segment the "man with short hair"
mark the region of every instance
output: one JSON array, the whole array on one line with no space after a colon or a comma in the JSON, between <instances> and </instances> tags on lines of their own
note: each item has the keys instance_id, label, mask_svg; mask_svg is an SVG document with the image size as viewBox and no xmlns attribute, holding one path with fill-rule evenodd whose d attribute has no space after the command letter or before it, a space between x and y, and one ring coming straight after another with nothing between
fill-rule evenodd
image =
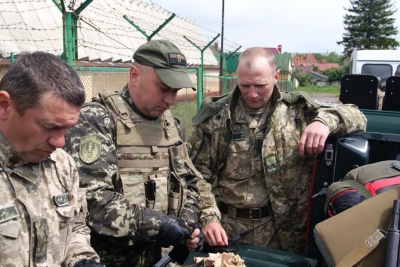
<instances>
[{"instance_id":1,"label":"man with short hair","mask_svg":"<svg viewBox=\"0 0 400 267\"><path fill-rule=\"evenodd\" d=\"M20 54L0 81L0 244L1 248L0 259L0 266L39 266L92 267L101 266L98 256L90 245L90 229L85 225L86 203L85 191L79 188L79 178L74 160L60 148L64 146L64 136L66 129L77 123L81 106L85 100L85 93L80 79L76 72L58 57L44 52Z\"/></svg>"},{"instance_id":2,"label":"man with short hair","mask_svg":"<svg viewBox=\"0 0 400 267\"><path fill-rule=\"evenodd\" d=\"M187 63L185 57L176 45L166 40L153 40L140 46L133 56L134 62L130 69L128 85L119 92L106 91L82 108L78 125L68 131L66 149L76 160L81 178L81 186L88 189L87 193L89 212L88 223L92 231L92 244L107 266L153 266L161 257L161 246L175 245L178 239L187 239L187 245L192 250L199 249L202 241L198 224L199 217L213 220L210 227L220 229L219 213L209 186L194 167L187 154L187 148L178 131L176 121L168 109L175 101L178 90L182 88L192 88L193 84L186 72ZM152 237L161 231L169 233L168 239L152 241ZM178 231L188 231L184 224L189 222L189 227L193 232L188 235L176 236ZM167 221L175 226L166 231Z\"/></svg>"},{"instance_id":3,"label":"man with short hair","mask_svg":"<svg viewBox=\"0 0 400 267\"><path fill-rule=\"evenodd\" d=\"M328 134L340 135L359 130L364 130L366 126L366 117L353 105L323 106L303 92L297 93L288 93L280 92L277 83L279 77L274 56L264 48L254 47L246 50L240 56L237 69L238 85L232 93L222 97L205 98L198 113L193 119L193 129L187 144L193 148L189 154L195 166L212 185L222 216L221 223L229 236L235 237L253 228L258 227L240 240L242 241L267 247L302 253L305 248L307 209L306 203L309 195L315 155L322 152ZM206 242L214 246L216 241L209 237L207 227L203 229Z\"/></svg>"}]
</instances>

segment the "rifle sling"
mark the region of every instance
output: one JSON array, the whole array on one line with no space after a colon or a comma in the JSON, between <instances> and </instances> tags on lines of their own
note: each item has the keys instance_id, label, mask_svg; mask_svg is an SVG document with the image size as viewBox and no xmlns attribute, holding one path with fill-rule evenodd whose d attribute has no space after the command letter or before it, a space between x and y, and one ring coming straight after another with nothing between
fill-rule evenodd
<instances>
[{"instance_id":1,"label":"rifle sling","mask_svg":"<svg viewBox=\"0 0 400 267\"><path fill-rule=\"evenodd\" d=\"M346 267L353 266L364 258L377 247L379 243L385 236L381 230L378 229L360 243L345 256L336 266L337 267Z\"/></svg>"}]
</instances>

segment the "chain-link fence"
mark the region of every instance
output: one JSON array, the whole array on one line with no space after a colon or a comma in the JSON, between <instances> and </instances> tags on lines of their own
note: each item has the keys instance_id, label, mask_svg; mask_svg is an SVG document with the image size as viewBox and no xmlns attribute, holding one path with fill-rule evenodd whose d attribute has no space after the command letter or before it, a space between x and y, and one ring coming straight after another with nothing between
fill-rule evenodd
<instances>
[{"instance_id":1,"label":"chain-link fence","mask_svg":"<svg viewBox=\"0 0 400 267\"><path fill-rule=\"evenodd\" d=\"M118 91L122 89L127 83L129 79L129 72L128 70L125 72L120 72L86 71L77 71L80 77L84 86L86 93L86 101L90 101L91 97L98 95L98 93L105 90Z\"/></svg>"},{"instance_id":2,"label":"chain-link fence","mask_svg":"<svg viewBox=\"0 0 400 267\"><path fill-rule=\"evenodd\" d=\"M0 66L0 81L1 79L8 69L8 66L2 65L4 66Z\"/></svg>"}]
</instances>

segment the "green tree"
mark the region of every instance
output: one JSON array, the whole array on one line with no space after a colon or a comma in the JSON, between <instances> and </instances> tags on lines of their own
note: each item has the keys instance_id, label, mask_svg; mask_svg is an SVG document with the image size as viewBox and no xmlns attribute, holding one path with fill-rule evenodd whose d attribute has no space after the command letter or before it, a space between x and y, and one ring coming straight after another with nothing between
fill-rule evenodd
<instances>
[{"instance_id":1,"label":"green tree","mask_svg":"<svg viewBox=\"0 0 400 267\"><path fill-rule=\"evenodd\" d=\"M324 54L318 53L313 53L314 57L316 58L317 62L321 63L323 59L326 59L326 62L329 63L335 63L342 64L343 60L343 56L340 55L335 52L332 52Z\"/></svg>"},{"instance_id":2,"label":"green tree","mask_svg":"<svg viewBox=\"0 0 400 267\"><path fill-rule=\"evenodd\" d=\"M308 73L304 73L304 74L297 70L294 73L295 78L297 79L299 83L299 87L302 87L307 86L311 84L311 79L312 81L311 75Z\"/></svg>"},{"instance_id":3,"label":"green tree","mask_svg":"<svg viewBox=\"0 0 400 267\"><path fill-rule=\"evenodd\" d=\"M337 63L341 65L342 63L343 65L343 61L344 57L343 56L338 54L335 52L330 52L326 58L327 62L330 63Z\"/></svg>"},{"instance_id":4,"label":"green tree","mask_svg":"<svg viewBox=\"0 0 400 267\"><path fill-rule=\"evenodd\" d=\"M327 76L328 76L328 80L329 82L340 81L341 77L346 73L346 69L345 67L342 67L338 68L331 68L324 71L321 73L323 74Z\"/></svg>"},{"instance_id":5,"label":"green tree","mask_svg":"<svg viewBox=\"0 0 400 267\"><path fill-rule=\"evenodd\" d=\"M397 9L394 6L391 0L350 0L351 7L347 9L348 13L344 15L345 32L342 36L343 40L336 42L340 45L341 43L344 47L344 55L349 56L354 48L363 49L394 49L400 44L397 40L391 37L397 34L398 30L394 25L395 19L393 16Z\"/></svg>"}]
</instances>

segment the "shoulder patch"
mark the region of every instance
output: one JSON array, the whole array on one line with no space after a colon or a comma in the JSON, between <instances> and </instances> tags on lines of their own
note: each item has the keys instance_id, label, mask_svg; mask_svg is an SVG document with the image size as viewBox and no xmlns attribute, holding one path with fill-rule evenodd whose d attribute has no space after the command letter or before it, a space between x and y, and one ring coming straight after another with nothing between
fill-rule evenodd
<instances>
[{"instance_id":1,"label":"shoulder patch","mask_svg":"<svg viewBox=\"0 0 400 267\"><path fill-rule=\"evenodd\" d=\"M87 164L90 164L96 161L99 157L100 156L102 139L100 136L91 134L93 135L90 135L81 137L80 146L79 156L82 161Z\"/></svg>"},{"instance_id":2,"label":"shoulder patch","mask_svg":"<svg viewBox=\"0 0 400 267\"><path fill-rule=\"evenodd\" d=\"M5 221L13 219L19 216L19 214L15 206L13 206L15 205L11 206L0 208L0 223Z\"/></svg>"}]
</instances>

